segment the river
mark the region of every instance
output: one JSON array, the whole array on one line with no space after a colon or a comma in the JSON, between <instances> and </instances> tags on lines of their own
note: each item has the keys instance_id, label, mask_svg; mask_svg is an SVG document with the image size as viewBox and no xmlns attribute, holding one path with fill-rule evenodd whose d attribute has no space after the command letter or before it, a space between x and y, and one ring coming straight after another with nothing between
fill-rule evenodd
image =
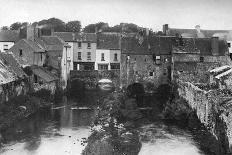
<instances>
[{"instance_id":1,"label":"river","mask_svg":"<svg viewBox=\"0 0 232 155\"><path fill-rule=\"evenodd\" d=\"M4 143L0 150L0 154L5 155L77 155L81 153L86 144L82 142L91 134L90 125L94 117L95 112L94 108L88 109L78 109L78 106L81 106L92 103L92 105L96 103L97 98L96 95L85 97L80 103L66 100L61 104L52 108L45 108L40 110L27 118L16 123L5 132L1 133L4 139ZM199 149L199 145L196 141L195 142L192 133L175 125L169 125L161 121L155 121L154 123L144 126L139 129L142 137L142 147L139 155L201 155L205 154Z\"/></svg>"}]
</instances>

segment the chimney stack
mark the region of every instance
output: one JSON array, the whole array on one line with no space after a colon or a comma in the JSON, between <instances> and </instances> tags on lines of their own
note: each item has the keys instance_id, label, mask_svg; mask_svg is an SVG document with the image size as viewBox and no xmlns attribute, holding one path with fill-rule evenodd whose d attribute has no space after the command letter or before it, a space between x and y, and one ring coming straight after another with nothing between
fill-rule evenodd
<instances>
[{"instance_id":1,"label":"chimney stack","mask_svg":"<svg viewBox=\"0 0 232 155\"><path fill-rule=\"evenodd\" d=\"M212 37L211 40L211 47L212 55L215 56L219 55L219 38L217 37Z\"/></svg>"},{"instance_id":2,"label":"chimney stack","mask_svg":"<svg viewBox=\"0 0 232 155\"><path fill-rule=\"evenodd\" d=\"M27 28L27 40L31 40L34 41L35 37L35 27L31 25L28 25Z\"/></svg>"},{"instance_id":3,"label":"chimney stack","mask_svg":"<svg viewBox=\"0 0 232 155\"><path fill-rule=\"evenodd\" d=\"M163 27L163 32L165 35L169 35L168 34L169 27L168 24L164 24Z\"/></svg>"}]
</instances>

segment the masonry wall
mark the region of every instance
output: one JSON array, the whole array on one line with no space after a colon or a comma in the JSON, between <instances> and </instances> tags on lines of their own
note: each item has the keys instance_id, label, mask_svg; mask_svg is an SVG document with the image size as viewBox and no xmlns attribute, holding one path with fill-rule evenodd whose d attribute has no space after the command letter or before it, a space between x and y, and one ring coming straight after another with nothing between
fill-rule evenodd
<instances>
[{"instance_id":1,"label":"masonry wall","mask_svg":"<svg viewBox=\"0 0 232 155\"><path fill-rule=\"evenodd\" d=\"M75 62L95 62L96 60L96 45L97 47L96 43L92 43L91 41L90 45L91 43L91 48L88 48L88 43L86 42L81 42L81 47L78 47L78 42L75 42L73 46L74 53L73 56L74 59L72 60ZM87 53L90 52L91 52L91 60L88 60L87 57ZM81 58L83 59L79 60L78 59L78 52L81 52Z\"/></svg>"},{"instance_id":2,"label":"masonry wall","mask_svg":"<svg viewBox=\"0 0 232 155\"><path fill-rule=\"evenodd\" d=\"M170 82L170 78L171 72L170 74L171 64L171 56L169 55L161 55L161 59L160 64L156 64L156 63L153 59L153 55L130 55L128 60L128 55L126 54L122 54L121 57L121 70L120 74L121 78L121 85L122 87L126 87L136 82L142 83L145 87L145 90L148 83L154 87L155 88L162 84L166 84Z\"/></svg>"},{"instance_id":3,"label":"masonry wall","mask_svg":"<svg viewBox=\"0 0 232 155\"><path fill-rule=\"evenodd\" d=\"M174 54L173 57L173 62L174 62L172 67L173 69L173 78L176 79L178 78L179 79L186 82L199 83L208 83L209 81L209 71L214 68L219 67L223 65L232 65L232 61L230 60L229 56L202 56L198 54ZM203 57L203 62L200 61L200 57Z\"/></svg>"}]
</instances>

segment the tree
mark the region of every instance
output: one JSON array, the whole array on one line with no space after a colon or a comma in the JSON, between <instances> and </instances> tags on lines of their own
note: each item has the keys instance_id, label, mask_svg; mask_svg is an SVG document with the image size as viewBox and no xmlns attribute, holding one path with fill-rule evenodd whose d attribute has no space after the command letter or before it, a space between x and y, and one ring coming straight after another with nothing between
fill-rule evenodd
<instances>
[{"instance_id":1,"label":"tree","mask_svg":"<svg viewBox=\"0 0 232 155\"><path fill-rule=\"evenodd\" d=\"M8 26L5 26L1 27L1 30L9 30L9 27Z\"/></svg>"},{"instance_id":2,"label":"tree","mask_svg":"<svg viewBox=\"0 0 232 155\"><path fill-rule=\"evenodd\" d=\"M69 32L80 32L81 28L81 22L76 20L77 21L71 21L67 23L66 23L65 27L66 25L66 31Z\"/></svg>"},{"instance_id":3,"label":"tree","mask_svg":"<svg viewBox=\"0 0 232 155\"><path fill-rule=\"evenodd\" d=\"M54 29L54 31L59 32L64 32L65 30L65 23L61 20L57 18L50 18L46 20L42 20L38 22L38 24L40 27L41 28L53 27Z\"/></svg>"},{"instance_id":4,"label":"tree","mask_svg":"<svg viewBox=\"0 0 232 155\"><path fill-rule=\"evenodd\" d=\"M18 30L20 27L21 29L22 23L18 22L16 22L12 24L11 23L10 30Z\"/></svg>"},{"instance_id":5,"label":"tree","mask_svg":"<svg viewBox=\"0 0 232 155\"><path fill-rule=\"evenodd\" d=\"M104 31L109 28L109 27L108 23L100 22L99 22L95 24L90 24L86 26L83 30L84 32L89 33L93 33L101 31Z\"/></svg>"}]
</instances>

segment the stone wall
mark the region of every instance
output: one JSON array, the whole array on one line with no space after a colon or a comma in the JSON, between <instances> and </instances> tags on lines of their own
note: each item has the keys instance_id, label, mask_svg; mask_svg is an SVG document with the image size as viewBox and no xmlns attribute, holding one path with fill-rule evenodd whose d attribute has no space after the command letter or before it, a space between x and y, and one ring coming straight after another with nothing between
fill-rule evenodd
<instances>
[{"instance_id":1,"label":"stone wall","mask_svg":"<svg viewBox=\"0 0 232 155\"><path fill-rule=\"evenodd\" d=\"M232 121L231 123L232 117L232 108L230 105L232 98L232 96L228 98L228 94L226 94L222 91L217 89L207 91L203 90L189 82L183 82L179 80L177 81L178 85L178 92L179 96L183 98L197 115L197 116L200 121L215 138L217 139L219 147L221 147L223 151L229 154L231 153L232 139Z\"/></svg>"},{"instance_id":2,"label":"stone wall","mask_svg":"<svg viewBox=\"0 0 232 155\"><path fill-rule=\"evenodd\" d=\"M22 80L17 80L19 81L15 81L5 84L1 85L0 88L0 104L1 104L8 101L13 98L17 96L24 95L26 95L29 90L29 86L27 82Z\"/></svg>"},{"instance_id":3,"label":"stone wall","mask_svg":"<svg viewBox=\"0 0 232 155\"><path fill-rule=\"evenodd\" d=\"M122 87L126 87L136 82L138 82L144 85L146 85L146 83L152 83L156 89L159 85L163 84L167 84L170 80L171 70L170 72L171 66L171 56L169 55L161 55L160 58L161 58L159 62L155 62L153 58L153 55L130 55L128 60L128 58L127 54L122 54L121 57L121 85Z\"/></svg>"},{"instance_id":4,"label":"stone wall","mask_svg":"<svg viewBox=\"0 0 232 155\"><path fill-rule=\"evenodd\" d=\"M90 85L94 87L100 79L106 78L111 80L117 88L118 87L120 86L120 70L105 70L97 71L99 70L89 71L82 71L74 70L70 72L70 81L77 80L77 79L85 82L85 83Z\"/></svg>"}]
</instances>

